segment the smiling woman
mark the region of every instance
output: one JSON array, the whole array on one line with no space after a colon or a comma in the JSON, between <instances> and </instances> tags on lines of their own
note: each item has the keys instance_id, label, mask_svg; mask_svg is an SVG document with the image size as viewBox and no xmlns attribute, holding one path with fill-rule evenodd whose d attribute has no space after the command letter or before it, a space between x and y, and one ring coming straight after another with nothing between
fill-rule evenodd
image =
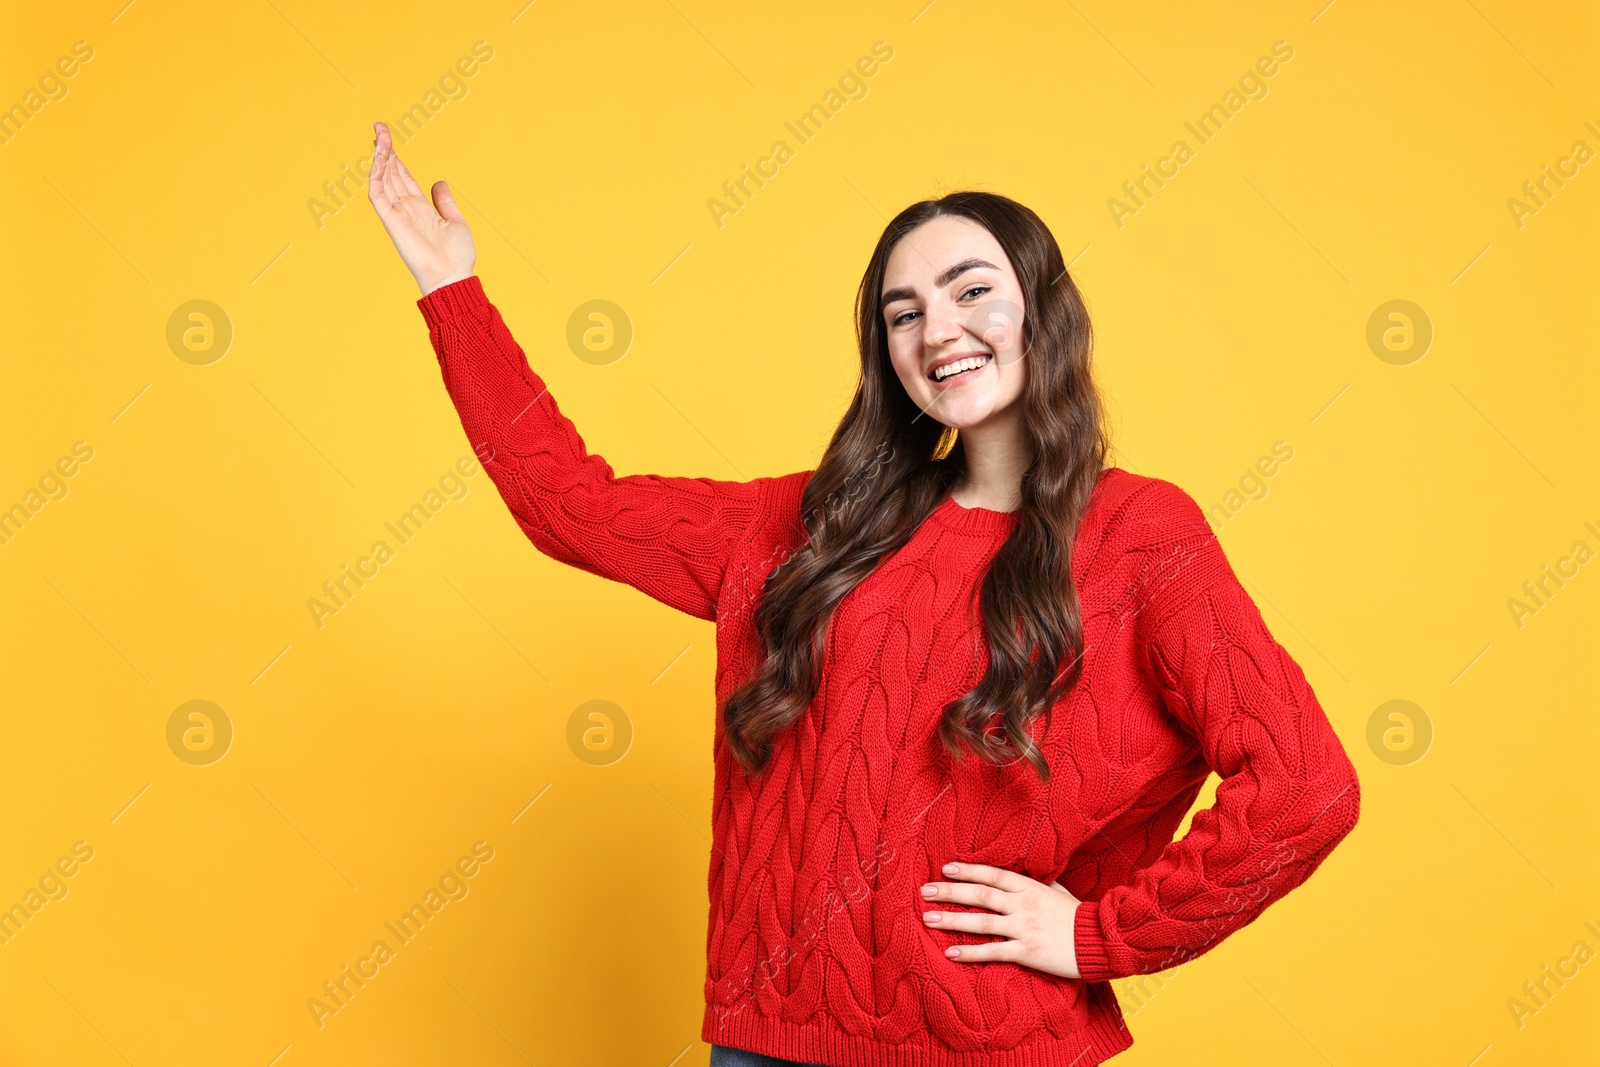
<instances>
[{"instance_id":1,"label":"smiling woman","mask_svg":"<svg viewBox=\"0 0 1600 1067\"><path fill-rule=\"evenodd\" d=\"M939 406L938 421L952 431L967 430L969 444L974 434L1003 444L1017 439L1017 408L1009 421L990 420L993 414L1010 409L1027 380L1020 332L1026 313L1020 284L1004 250L989 229L962 215L941 215L922 223L917 240L902 242L887 260L882 298L891 363L903 387L926 413ZM928 282L927 263L956 261ZM1021 463L999 479L1007 490L1020 474ZM1000 510L1009 510L1016 505L1008 492L996 501ZM923 326L916 325L931 314L938 317ZM1095 398L1083 398L1080 403L1098 404ZM980 454L991 451L980 444Z\"/></svg>"},{"instance_id":2,"label":"smiling woman","mask_svg":"<svg viewBox=\"0 0 1600 1067\"><path fill-rule=\"evenodd\" d=\"M855 297L860 383L816 468L745 481L614 473L563 414L476 277L473 240L444 181L424 196L379 126L369 198L423 294L417 304L463 428L524 534L545 554L716 624L713 820L702 1035L720 1064L804 1063L840 1067L1089 1067L1132 1044L1108 981L1163 970L1209 950L1307 878L1357 821L1361 794L1353 766L1299 667L1270 633L1192 498L1174 483L1109 466L1086 309L1049 228L1027 207L989 192L959 192L908 206L880 233ZM1177 828L1212 771L1222 777L1214 800L1175 841Z\"/></svg>"}]
</instances>

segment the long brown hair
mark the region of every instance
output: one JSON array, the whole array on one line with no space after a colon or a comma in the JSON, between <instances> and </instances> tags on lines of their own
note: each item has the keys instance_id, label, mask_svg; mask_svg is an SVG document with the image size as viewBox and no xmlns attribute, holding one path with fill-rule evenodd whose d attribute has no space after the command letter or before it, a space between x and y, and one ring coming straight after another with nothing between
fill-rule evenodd
<instances>
[{"instance_id":1,"label":"long brown hair","mask_svg":"<svg viewBox=\"0 0 1600 1067\"><path fill-rule=\"evenodd\" d=\"M767 576L753 622L760 641L761 665L727 698L722 711L725 737L740 765L758 775L771 756L771 739L801 715L816 694L831 616L840 601L888 555L904 544L960 478L965 462L960 435L919 411L890 364L881 295L889 255L903 235L932 218L953 214L983 225L1007 253L1025 296L1020 340L1030 364L1019 401L1034 459L1023 474L1017 523L990 563L981 585L981 615L989 655L986 672L975 688L946 706L937 731L946 750L959 759L963 745L995 765L1026 757L1045 781L1049 767L1028 726L1067 693L1080 675L1083 639L1078 597L1070 576L1073 539L1109 452L1102 402L1091 375L1092 331L1086 308L1051 232L1033 211L1009 198L984 191L961 191L911 205L894 218L880 236L858 290L854 309L862 374L854 397L802 494L801 519L807 538Z\"/></svg>"}]
</instances>

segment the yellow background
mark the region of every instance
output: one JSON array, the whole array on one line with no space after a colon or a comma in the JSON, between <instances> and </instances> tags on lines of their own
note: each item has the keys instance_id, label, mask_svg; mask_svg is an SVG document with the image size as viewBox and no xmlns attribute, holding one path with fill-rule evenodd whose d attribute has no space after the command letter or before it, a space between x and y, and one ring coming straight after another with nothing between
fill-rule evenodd
<instances>
[{"instance_id":1,"label":"yellow background","mask_svg":"<svg viewBox=\"0 0 1600 1067\"><path fill-rule=\"evenodd\" d=\"M1137 1042L1118 1064L1538 1064L1595 1062L1600 963L1590 962L1519 1028L1506 1002L1600 928L1594 679L1600 564L1590 562L1519 629L1506 604L1581 539L1600 550L1593 325L1600 163L1591 162L1519 228L1506 202L1600 125L1593 8L1504 2L1176 5L835 3L775 14L733 3L181 4L6 5L0 104L19 100L80 39L95 54L0 152L5 323L0 506L16 504L79 439L95 454L0 552L6 699L0 905L21 899L78 840L95 854L0 952L3 1064L705 1064L700 1028L711 769L713 627L542 556L523 538L483 472L320 630L305 605L470 449L441 383L411 281L362 195L317 225L308 204L480 39L495 53L400 151L420 181L452 180L476 237L484 286L588 443L619 471L749 478L813 467L855 384L850 298L885 219L913 200L971 185L1015 196L1049 222L1089 302L1123 467L1176 481L1209 508L1281 439L1295 454L1218 532L1273 629L1308 675L1362 775L1362 822L1309 883L1162 985L1116 983ZM306 1005L479 840L496 850L454 901L319 1030ZM636 330L624 359L596 367L566 347L567 316L592 298L617 302ZM578 760L565 738L572 709L599 698L622 707L635 736L624 758L603 768ZM1367 318L1393 298L1423 307L1436 335L1423 359L1394 367L1367 348ZM167 747L168 717L196 698L220 705L236 733L224 759L191 767ZM194 367L166 345L168 317L195 298L221 306L236 334L223 359ZM1424 758L1392 766L1366 742L1369 716L1392 698L1416 702L1435 732ZM880 39L894 54L809 145L784 130ZM1295 54L1208 145L1184 131L1281 39ZM720 229L705 202L783 137L796 156ZM1119 228L1106 202L1183 137L1196 157Z\"/></svg>"}]
</instances>

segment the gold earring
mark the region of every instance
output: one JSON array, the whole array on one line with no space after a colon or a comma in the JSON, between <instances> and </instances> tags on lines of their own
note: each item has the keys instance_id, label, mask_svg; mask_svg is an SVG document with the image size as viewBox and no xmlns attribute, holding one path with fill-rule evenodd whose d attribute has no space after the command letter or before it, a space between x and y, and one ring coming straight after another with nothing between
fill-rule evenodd
<instances>
[{"instance_id":1,"label":"gold earring","mask_svg":"<svg viewBox=\"0 0 1600 1067\"><path fill-rule=\"evenodd\" d=\"M932 458L936 461L946 459L953 449L957 439L957 429L947 425L942 431L935 448Z\"/></svg>"}]
</instances>

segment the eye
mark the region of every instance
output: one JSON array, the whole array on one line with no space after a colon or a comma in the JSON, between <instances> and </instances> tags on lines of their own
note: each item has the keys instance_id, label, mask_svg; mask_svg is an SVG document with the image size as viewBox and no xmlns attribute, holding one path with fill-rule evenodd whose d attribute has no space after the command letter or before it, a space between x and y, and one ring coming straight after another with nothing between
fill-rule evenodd
<instances>
[{"instance_id":1,"label":"eye","mask_svg":"<svg viewBox=\"0 0 1600 1067\"><path fill-rule=\"evenodd\" d=\"M962 300L970 297L975 293L987 293L992 287L985 285L975 285L970 287L961 294ZM896 327L905 323L908 316L917 314L917 312L908 310L893 317L890 323L890 327Z\"/></svg>"}]
</instances>

